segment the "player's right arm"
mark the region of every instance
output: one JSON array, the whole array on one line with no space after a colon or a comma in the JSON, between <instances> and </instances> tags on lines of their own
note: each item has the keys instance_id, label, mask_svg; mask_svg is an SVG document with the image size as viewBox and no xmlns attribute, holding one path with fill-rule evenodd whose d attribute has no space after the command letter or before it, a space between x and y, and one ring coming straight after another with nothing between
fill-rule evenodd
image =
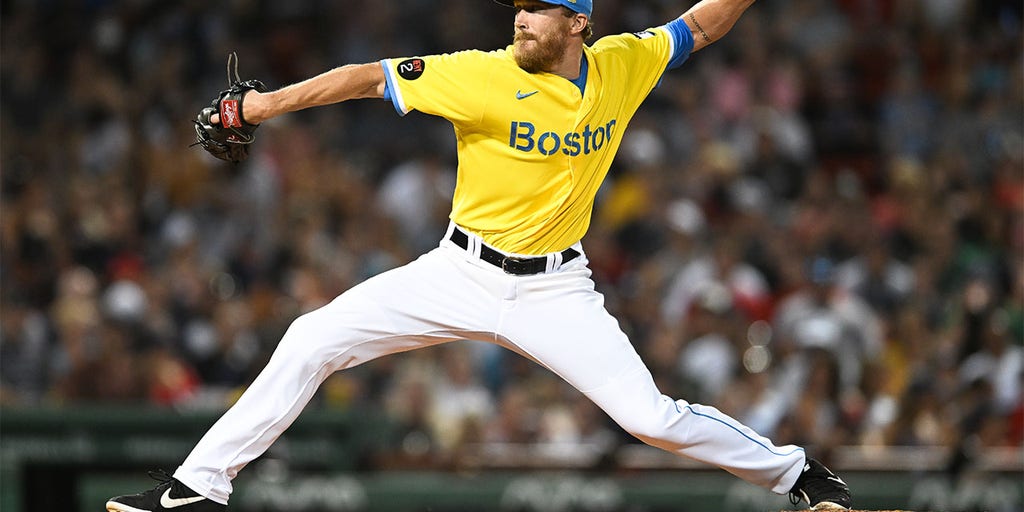
<instances>
[{"instance_id":1,"label":"player's right arm","mask_svg":"<svg viewBox=\"0 0 1024 512\"><path fill-rule=\"evenodd\" d=\"M702 0L681 16L691 31L694 41L692 52L695 52L724 36L732 27L743 13L753 4L755 0Z\"/></svg>"},{"instance_id":2,"label":"player's right arm","mask_svg":"<svg viewBox=\"0 0 1024 512\"><path fill-rule=\"evenodd\" d=\"M385 74L379 62L372 63L342 66L308 79L271 92L261 93L254 90L248 92L243 99L244 105L243 116L245 121L251 124L257 124L286 113L360 98L384 98ZM211 122L218 122L215 115Z\"/></svg>"}]
</instances>

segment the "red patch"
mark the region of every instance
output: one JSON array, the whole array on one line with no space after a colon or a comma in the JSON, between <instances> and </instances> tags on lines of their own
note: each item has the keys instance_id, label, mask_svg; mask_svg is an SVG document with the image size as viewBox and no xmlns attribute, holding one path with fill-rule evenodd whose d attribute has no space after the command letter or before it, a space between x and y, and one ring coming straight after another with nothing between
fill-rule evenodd
<instances>
[{"instance_id":1,"label":"red patch","mask_svg":"<svg viewBox=\"0 0 1024 512\"><path fill-rule=\"evenodd\" d=\"M220 110L219 114L221 123L224 128L235 127L242 127L242 122L239 110L239 102L236 100L225 100L220 102Z\"/></svg>"}]
</instances>

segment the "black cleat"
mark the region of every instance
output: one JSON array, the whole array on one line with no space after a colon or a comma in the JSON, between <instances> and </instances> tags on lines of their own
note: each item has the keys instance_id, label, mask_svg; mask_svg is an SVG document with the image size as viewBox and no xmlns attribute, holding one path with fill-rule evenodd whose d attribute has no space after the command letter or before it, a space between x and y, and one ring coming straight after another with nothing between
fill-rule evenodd
<instances>
[{"instance_id":1,"label":"black cleat","mask_svg":"<svg viewBox=\"0 0 1024 512\"><path fill-rule=\"evenodd\" d=\"M138 494L115 497L110 499L106 504L106 511L111 512L222 512L227 510L226 506L210 500L193 491L164 471L149 472L149 475L160 482L155 488Z\"/></svg>"},{"instance_id":2,"label":"black cleat","mask_svg":"<svg viewBox=\"0 0 1024 512\"><path fill-rule=\"evenodd\" d=\"M848 510L852 505L851 493L846 483L817 460L808 458L803 470L794 486L789 492L791 501L794 505L798 504L801 500L807 502L812 510L818 511L831 510Z\"/></svg>"}]
</instances>

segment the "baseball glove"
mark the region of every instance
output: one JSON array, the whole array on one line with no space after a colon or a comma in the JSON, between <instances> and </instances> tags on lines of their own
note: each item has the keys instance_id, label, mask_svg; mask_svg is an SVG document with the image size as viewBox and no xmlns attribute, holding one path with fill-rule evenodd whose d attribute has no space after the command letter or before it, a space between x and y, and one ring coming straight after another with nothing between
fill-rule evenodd
<instances>
[{"instance_id":1,"label":"baseball glove","mask_svg":"<svg viewBox=\"0 0 1024 512\"><path fill-rule=\"evenodd\" d=\"M221 91L208 107L203 108L194 120L196 140L192 145L198 145L217 158L235 163L245 160L248 155L248 147L255 139L254 133L258 126L245 122L243 115L243 99L248 90L266 91L266 87L261 81L254 79L243 81L239 77L237 68L238 62L237 56L233 51L228 57L227 69L228 79L228 89ZM219 115L218 123L214 124L210 119L214 113Z\"/></svg>"}]
</instances>

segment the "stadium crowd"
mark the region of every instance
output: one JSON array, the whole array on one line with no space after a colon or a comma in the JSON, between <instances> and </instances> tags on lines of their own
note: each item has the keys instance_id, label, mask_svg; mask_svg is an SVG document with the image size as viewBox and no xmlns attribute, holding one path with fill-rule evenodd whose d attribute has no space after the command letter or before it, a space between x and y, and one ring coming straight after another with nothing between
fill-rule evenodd
<instances>
[{"instance_id":1,"label":"stadium crowd","mask_svg":"<svg viewBox=\"0 0 1024 512\"><path fill-rule=\"evenodd\" d=\"M1020 446L1024 437L1024 78L1021 5L1012 1L761 0L724 39L666 76L634 120L599 198L585 246L599 290L668 396L714 405L780 442L816 446ZM388 102L367 100L291 114L262 126L248 162L231 167L193 148L192 116L225 84L224 59L237 50L241 74L280 87L342 64L398 56L502 47L511 41L511 11L486 0L155 2L4 1L0 27L2 209L0 219L0 404L28 406L103 403L148 404L186 409L224 409L263 366L290 321L378 272L397 266L436 245L444 230L454 182L454 139L446 122L416 113L400 118ZM404 450L444 455L475 441L581 444L605 450L630 440L578 393L529 360L485 343L468 341L384 358L328 378L311 407L383 411L405 428ZM685 10L684 1L600 0L594 18L596 35L639 30L663 23Z\"/></svg>"}]
</instances>

